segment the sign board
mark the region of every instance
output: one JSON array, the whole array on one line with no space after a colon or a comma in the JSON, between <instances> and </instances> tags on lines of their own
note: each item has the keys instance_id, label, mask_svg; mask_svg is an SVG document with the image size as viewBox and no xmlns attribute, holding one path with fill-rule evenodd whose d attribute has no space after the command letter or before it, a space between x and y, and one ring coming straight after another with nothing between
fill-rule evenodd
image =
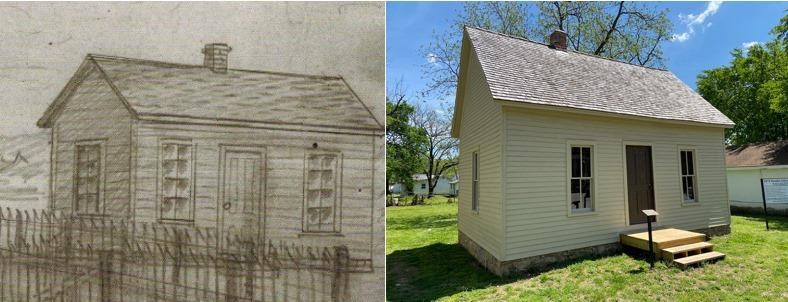
<instances>
[{"instance_id":1,"label":"sign board","mask_svg":"<svg viewBox=\"0 0 788 302\"><path fill-rule=\"evenodd\" d=\"M788 203L788 178L766 178L762 179L763 182L765 199L766 203Z\"/></svg>"}]
</instances>

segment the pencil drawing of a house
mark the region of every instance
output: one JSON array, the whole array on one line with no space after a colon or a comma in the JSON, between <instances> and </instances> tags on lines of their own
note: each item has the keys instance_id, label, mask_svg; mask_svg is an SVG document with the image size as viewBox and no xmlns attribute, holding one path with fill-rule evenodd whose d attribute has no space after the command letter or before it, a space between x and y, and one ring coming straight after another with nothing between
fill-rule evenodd
<instances>
[{"instance_id":1,"label":"pencil drawing of a house","mask_svg":"<svg viewBox=\"0 0 788 302\"><path fill-rule=\"evenodd\" d=\"M360 272L371 272L374 244L374 212L376 196L375 179L381 173L383 153L383 126L341 77L247 70L228 68L231 46L214 42L203 47L204 65L190 65L90 54L36 124L51 131L51 165L49 210L80 218L119 219L134 224L208 230L216 233L215 247L218 251L244 248L238 244L287 242L307 246L346 246L348 267Z\"/></svg>"}]
</instances>

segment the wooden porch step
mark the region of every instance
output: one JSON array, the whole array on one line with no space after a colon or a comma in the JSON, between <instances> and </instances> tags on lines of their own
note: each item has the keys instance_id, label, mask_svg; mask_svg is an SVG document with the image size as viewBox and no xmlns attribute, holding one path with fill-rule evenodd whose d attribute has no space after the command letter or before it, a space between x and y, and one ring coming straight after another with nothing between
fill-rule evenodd
<instances>
[{"instance_id":1,"label":"wooden porch step","mask_svg":"<svg viewBox=\"0 0 788 302\"><path fill-rule=\"evenodd\" d=\"M690 256L710 252L713 250L713 244L706 242L698 242L690 244L666 248L662 250L662 258L670 261L673 260Z\"/></svg>"},{"instance_id":2,"label":"wooden porch step","mask_svg":"<svg viewBox=\"0 0 788 302\"><path fill-rule=\"evenodd\" d=\"M703 253L696 255L675 259L673 262L683 269L691 265L713 260L722 259L725 257L725 254L714 251L710 251L712 252Z\"/></svg>"}]
</instances>

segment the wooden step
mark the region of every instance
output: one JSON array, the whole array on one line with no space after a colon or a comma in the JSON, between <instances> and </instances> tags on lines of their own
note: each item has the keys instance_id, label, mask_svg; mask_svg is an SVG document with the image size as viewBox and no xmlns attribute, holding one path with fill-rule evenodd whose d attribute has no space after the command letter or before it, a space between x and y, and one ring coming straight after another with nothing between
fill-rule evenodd
<instances>
[{"instance_id":1,"label":"wooden step","mask_svg":"<svg viewBox=\"0 0 788 302\"><path fill-rule=\"evenodd\" d=\"M694 255L710 252L713 250L713 244L706 242L699 242L690 244L666 248L662 250L662 258L670 261L676 259L682 258Z\"/></svg>"},{"instance_id":2,"label":"wooden step","mask_svg":"<svg viewBox=\"0 0 788 302\"><path fill-rule=\"evenodd\" d=\"M703 262L710 261L718 259L723 259L725 256L725 254L718 252L713 251L709 252L677 259L676 258L673 262L683 269L691 265L696 264Z\"/></svg>"}]
</instances>

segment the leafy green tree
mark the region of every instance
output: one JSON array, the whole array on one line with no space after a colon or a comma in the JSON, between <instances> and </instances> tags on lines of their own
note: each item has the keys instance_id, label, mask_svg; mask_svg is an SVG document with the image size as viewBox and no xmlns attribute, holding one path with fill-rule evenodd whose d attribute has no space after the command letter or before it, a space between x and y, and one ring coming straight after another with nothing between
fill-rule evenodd
<instances>
[{"instance_id":1,"label":"leafy green tree","mask_svg":"<svg viewBox=\"0 0 788 302\"><path fill-rule=\"evenodd\" d=\"M426 134L423 130L411 124L410 118L416 109L405 100L405 93L397 87L387 95L386 110L387 114L386 119L386 181L387 193L390 193L390 186L398 182L402 184L411 192L413 185L413 175L418 172L423 165L420 156L421 152L425 147L427 139Z\"/></svg>"},{"instance_id":2,"label":"leafy green tree","mask_svg":"<svg viewBox=\"0 0 788 302\"><path fill-rule=\"evenodd\" d=\"M423 65L423 74L430 81L424 94L451 94L455 92L459 69L459 60L463 25L479 27L509 35L545 42L554 30L561 29L567 33L568 47L573 50L592 54L644 66L665 66L661 45L671 37L672 24L667 17L667 10L655 10L652 4L619 1L615 2L561 2L555 1L534 3L514 2L466 2L464 9L454 21L454 25L445 32L435 33L433 41L422 47L422 52L428 62Z\"/></svg>"},{"instance_id":3,"label":"leafy green tree","mask_svg":"<svg viewBox=\"0 0 788 302\"><path fill-rule=\"evenodd\" d=\"M788 27L788 16L782 18L781 23L771 31L775 38L764 44L756 44L745 50L736 48L731 52L732 59L729 65L704 71L698 77L697 84L699 93L713 105L736 123L734 128L726 130L726 139L729 144L738 145L788 139L788 40L785 40L785 31Z\"/></svg>"}]
</instances>

